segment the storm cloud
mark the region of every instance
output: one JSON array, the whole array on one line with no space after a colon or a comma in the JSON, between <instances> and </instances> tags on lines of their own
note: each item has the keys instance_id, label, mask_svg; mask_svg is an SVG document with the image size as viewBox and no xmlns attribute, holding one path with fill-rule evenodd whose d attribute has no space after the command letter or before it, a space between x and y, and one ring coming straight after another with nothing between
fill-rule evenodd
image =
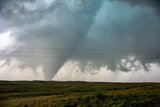
<instances>
[{"instance_id":1,"label":"storm cloud","mask_svg":"<svg viewBox=\"0 0 160 107\"><path fill-rule=\"evenodd\" d=\"M2 34L9 35L14 41L10 46L1 44L4 50L0 49L1 59L9 63L14 59L24 62L16 66L22 71L27 68L31 68L33 72L37 72L37 67L41 66L46 80L52 79L62 66L70 61L77 62L81 72L88 72L94 75L94 71L100 69L105 66L112 72L117 72L117 70L127 73L140 70L143 65L143 71L148 72L152 72L148 64L159 63L160 55L160 42L159 44L160 36L160 7L159 9L160 2L157 0L90 0L21 0L0 0L0 35ZM130 66L125 65L122 59L126 59L130 56L133 56L135 60L140 62L138 66L131 60L129 60ZM1 67L2 69L5 65L4 63ZM130 68L132 67L136 68L134 70ZM89 71L85 69L94 69ZM5 33L10 31L10 34Z\"/></svg>"}]
</instances>

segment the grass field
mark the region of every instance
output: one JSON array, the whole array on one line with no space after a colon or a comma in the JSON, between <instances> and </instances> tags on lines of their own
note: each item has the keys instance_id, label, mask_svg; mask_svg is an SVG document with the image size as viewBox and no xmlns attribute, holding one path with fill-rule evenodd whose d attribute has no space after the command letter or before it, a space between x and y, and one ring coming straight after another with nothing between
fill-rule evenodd
<instances>
[{"instance_id":1,"label":"grass field","mask_svg":"<svg viewBox=\"0 0 160 107\"><path fill-rule=\"evenodd\" d=\"M41 81L9 81L0 81L0 107L160 107L160 84L158 83L99 83L79 82L69 82Z\"/></svg>"}]
</instances>

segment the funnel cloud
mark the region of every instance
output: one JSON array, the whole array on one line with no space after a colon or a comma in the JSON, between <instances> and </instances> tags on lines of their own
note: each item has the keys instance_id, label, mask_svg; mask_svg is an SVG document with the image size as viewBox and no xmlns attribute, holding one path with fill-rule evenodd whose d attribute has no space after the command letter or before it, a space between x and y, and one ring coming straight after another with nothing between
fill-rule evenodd
<instances>
[{"instance_id":1,"label":"funnel cloud","mask_svg":"<svg viewBox=\"0 0 160 107\"><path fill-rule=\"evenodd\" d=\"M62 80L95 81L120 81L125 82L132 81L130 82L139 81L160 81L157 76L160 74L159 66L160 58L160 42L159 44L160 36L160 2L157 0L22 0L0 0L0 39L0 64L0 79L7 80L21 80L25 79L30 80L39 79L64 81ZM9 76L7 76L13 74L17 74L17 78ZM142 79L135 77L138 75L143 75Z\"/></svg>"}]
</instances>

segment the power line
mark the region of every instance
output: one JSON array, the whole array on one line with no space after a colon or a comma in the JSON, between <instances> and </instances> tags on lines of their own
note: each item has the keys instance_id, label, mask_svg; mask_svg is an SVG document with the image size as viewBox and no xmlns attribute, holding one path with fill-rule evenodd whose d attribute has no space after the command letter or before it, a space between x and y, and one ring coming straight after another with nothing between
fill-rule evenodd
<instances>
[{"instance_id":1,"label":"power line","mask_svg":"<svg viewBox=\"0 0 160 107\"><path fill-rule=\"evenodd\" d=\"M91 49L83 48L85 49L79 48L80 49L68 48L62 48L46 47L38 46L40 47L32 46L18 46L6 47L8 48L4 47L1 44L0 48L2 52L1 51L0 57L14 56L19 57L56 57L66 57L70 56L81 57L92 57L96 58L101 57L110 57L108 56L116 57L124 55L133 55L148 56L146 55L153 56L158 56L160 55L160 51L146 50L120 50L102 49ZM12 52L8 54L4 54L7 52ZM1 49L6 48L3 50Z\"/></svg>"}]
</instances>

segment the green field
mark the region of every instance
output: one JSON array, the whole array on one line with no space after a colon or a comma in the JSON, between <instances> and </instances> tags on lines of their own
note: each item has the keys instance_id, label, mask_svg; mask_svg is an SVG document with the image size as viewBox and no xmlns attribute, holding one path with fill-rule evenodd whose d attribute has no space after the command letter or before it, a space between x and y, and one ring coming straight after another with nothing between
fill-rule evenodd
<instances>
[{"instance_id":1,"label":"green field","mask_svg":"<svg viewBox=\"0 0 160 107\"><path fill-rule=\"evenodd\" d=\"M158 83L106 83L74 82L64 82L46 81L48 82L42 81L10 81L0 81L0 107L160 107L160 84Z\"/></svg>"}]
</instances>

